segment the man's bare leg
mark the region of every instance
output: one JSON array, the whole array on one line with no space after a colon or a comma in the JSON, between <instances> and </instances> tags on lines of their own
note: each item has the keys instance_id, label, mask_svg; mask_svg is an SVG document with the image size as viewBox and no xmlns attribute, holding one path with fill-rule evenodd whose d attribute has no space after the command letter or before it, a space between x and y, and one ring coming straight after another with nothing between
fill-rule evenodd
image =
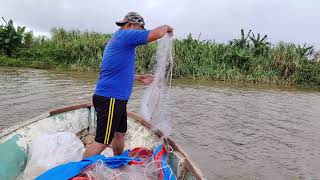
<instances>
[{"instance_id":1,"label":"man's bare leg","mask_svg":"<svg viewBox=\"0 0 320 180\"><path fill-rule=\"evenodd\" d=\"M112 147L114 156L119 155L121 155L123 153L124 149L124 145L125 133L117 132L116 132L111 144L112 144Z\"/></svg>"},{"instance_id":2,"label":"man's bare leg","mask_svg":"<svg viewBox=\"0 0 320 180\"><path fill-rule=\"evenodd\" d=\"M84 153L83 158L84 159L94 155L99 155L107 146L108 148L108 145L102 144L95 141L87 147Z\"/></svg>"}]
</instances>

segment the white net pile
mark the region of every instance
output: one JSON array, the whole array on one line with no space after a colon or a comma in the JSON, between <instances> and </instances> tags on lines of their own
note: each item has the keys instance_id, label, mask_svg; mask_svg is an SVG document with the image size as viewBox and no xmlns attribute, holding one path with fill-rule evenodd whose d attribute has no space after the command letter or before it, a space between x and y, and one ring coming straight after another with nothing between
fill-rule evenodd
<instances>
[{"instance_id":1,"label":"white net pile","mask_svg":"<svg viewBox=\"0 0 320 180\"><path fill-rule=\"evenodd\" d=\"M118 169L111 169L106 166L103 162L99 160L94 166L94 167L89 170L85 171L84 174L91 180L138 180L136 179L143 180L158 180L160 176L160 171L166 168L170 169L169 165L167 163L159 161L153 160L150 159L152 158L141 158L144 162L144 164L140 165L130 165L124 166ZM175 177L175 173L172 173L169 175ZM158 166L162 163L166 164L163 166Z\"/></svg>"}]
</instances>

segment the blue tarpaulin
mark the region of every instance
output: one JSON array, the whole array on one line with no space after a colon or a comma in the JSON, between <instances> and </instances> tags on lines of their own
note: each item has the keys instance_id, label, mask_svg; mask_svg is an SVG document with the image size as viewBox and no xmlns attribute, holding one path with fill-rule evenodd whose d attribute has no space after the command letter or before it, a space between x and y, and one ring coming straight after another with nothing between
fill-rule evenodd
<instances>
[{"instance_id":1,"label":"blue tarpaulin","mask_svg":"<svg viewBox=\"0 0 320 180\"><path fill-rule=\"evenodd\" d=\"M126 165L130 162L133 161L140 161L140 159L139 158L135 158L129 157L129 149L122 154L118 156L112 157L106 157L102 155L96 155L83 160L79 162L73 162L58 166L54 168L49 170L38 177L34 179L37 180L67 180L73 178L73 177L78 175L84 169L89 165L95 163L99 160L101 160L105 163L107 167L112 168L117 168L121 166Z\"/></svg>"},{"instance_id":2,"label":"blue tarpaulin","mask_svg":"<svg viewBox=\"0 0 320 180\"><path fill-rule=\"evenodd\" d=\"M37 180L68 180L80 174L82 170L84 170L88 165L95 164L98 160L102 160L107 167L112 168L117 168L126 165L130 162L134 162L141 161L139 158L135 158L129 157L129 149L121 155L113 157L106 157L102 155L96 155L83 160L79 162L72 162L62 165L61 165L49 170L38 177L34 179ZM175 175L167 163L167 152L163 145L159 145L153 152L153 159L158 163L158 167L161 168L160 173L160 180L176 180Z\"/></svg>"}]
</instances>

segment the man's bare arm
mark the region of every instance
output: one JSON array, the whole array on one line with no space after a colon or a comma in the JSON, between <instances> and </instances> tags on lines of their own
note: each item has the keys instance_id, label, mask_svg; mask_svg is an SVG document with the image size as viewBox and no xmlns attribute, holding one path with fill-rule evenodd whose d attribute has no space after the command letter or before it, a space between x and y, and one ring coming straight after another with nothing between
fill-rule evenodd
<instances>
[{"instance_id":1,"label":"man's bare arm","mask_svg":"<svg viewBox=\"0 0 320 180\"><path fill-rule=\"evenodd\" d=\"M160 26L150 31L150 33L149 33L147 41L150 42L154 41L161 38L167 33L172 36L173 34L173 28L167 25L162 25L164 26Z\"/></svg>"}]
</instances>

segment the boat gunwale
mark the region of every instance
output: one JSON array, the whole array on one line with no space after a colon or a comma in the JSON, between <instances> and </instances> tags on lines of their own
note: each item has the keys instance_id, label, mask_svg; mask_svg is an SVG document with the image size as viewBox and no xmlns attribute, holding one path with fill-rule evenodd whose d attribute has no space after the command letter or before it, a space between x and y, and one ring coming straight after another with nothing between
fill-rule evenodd
<instances>
[{"instance_id":1,"label":"boat gunwale","mask_svg":"<svg viewBox=\"0 0 320 180\"><path fill-rule=\"evenodd\" d=\"M12 126L8 128L3 129L0 133L0 139L18 130L19 129L29 125L33 123L49 117L66 112L83 108L90 108L94 105L91 103L85 103L81 104L68 106L61 108L54 109L40 115L31 119L21 122ZM192 174L196 179L205 179L205 177L202 172L189 157L186 152L183 151L181 147L174 142L170 137L165 137L165 141L166 139L168 143L174 150L174 151L179 152L185 159L185 163L184 161L185 166ZM144 126L148 129L154 132L159 138L164 137L164 133L158 129L152 128L152 125L143 118L136 113L135 112L128 111L127 116L135 120Z\"/></svg>"},{"instance_id":2,"label":"boat gunwale","mask_svg":"<svg viewBox=\"0 0 320 180\"><path fill-rule=\"evenodd\" d=\"M13 125L13 126L6 128L2 129L0 133L0 139L18 130L19 129L29 125L33 123L41 120L45 118L50 117L50 113L49 112L45 112L47 113L44 113L38 116L25 121L23 121Z\"/></svg>"},{"instance_id":3,"label":"boat gunwale","mask_svg":"<svg viewBox=\"0 0 320 180\"><path fill-rule=\"evenodd\" d=\"M92 103L82 103L84 104L73 105L56 109L50 110L40 115L25 121L20 122L10 127L2 129L0 132L0 138L4 137L18 130L19 129L29 125L33 123L49 117L65 112L79 109L84 108L88 108L92 107Z\"/></svg>"}]
</instances>

